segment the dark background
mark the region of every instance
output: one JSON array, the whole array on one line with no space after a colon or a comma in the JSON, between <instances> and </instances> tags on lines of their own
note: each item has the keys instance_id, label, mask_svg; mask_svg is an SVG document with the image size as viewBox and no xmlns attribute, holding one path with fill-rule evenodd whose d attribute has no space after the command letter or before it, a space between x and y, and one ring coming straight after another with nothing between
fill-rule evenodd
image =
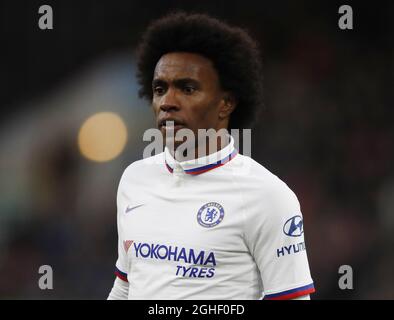
<instances>
[{"instance_id":1,"label":"dark background","mask_svg":"<svg viewBox=\"0 0 394 320\"><path fill-rule=\"evenodd\" d=\"M117 253L116 214L116 191L120 176L129 163L142 157L142 132L151 125L152 114L146 101L138 100L135 76L134 49L142 33L150 21L174 9L208 13L245 28L260 42L264 67L265 111L259 124L252 132L252 157L283 179L298 196L304 216L309 262L317 291L313 299L394 299L394 175L393 74L394 4L389 1L366 2L324 1L111 1L0 1L0 104L0 299L105 299L114 281L113 271ZM128 131L128 141L120 155L108 162L92 162L81 155L77 142L79 129L87 117L101 111L115 112L124 120ZM43 291L38 288L38 267L51 264L54 271L54 289ZM38 8L45 4L53 6L54 30L38 29ZM338 286L340 265L351 265L354 272L353 290L340 290ZM353 30L340 30L338 9L343 3L353 7Z\"/></svg>"}]
</instances>

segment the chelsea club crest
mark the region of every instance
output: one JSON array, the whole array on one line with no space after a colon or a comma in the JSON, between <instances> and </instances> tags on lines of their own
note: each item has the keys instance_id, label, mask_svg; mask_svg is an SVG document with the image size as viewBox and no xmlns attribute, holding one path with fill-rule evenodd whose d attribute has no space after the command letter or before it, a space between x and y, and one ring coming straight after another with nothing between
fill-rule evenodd
<instances>
[{"instance_id":1,"label":"chelsea club crest","mask_svg":"<svg viewBox=\"0 0 394 320\"><path fill-rule=\"evenodd\" d=\"M217 225L223 220L224 214L224 210L222 206L218 203L214 202L210 202L202 206L199 210L197 216L197 220L200 225L204 227L209 228L213 227Z\"/></svg>"}]
</instances>

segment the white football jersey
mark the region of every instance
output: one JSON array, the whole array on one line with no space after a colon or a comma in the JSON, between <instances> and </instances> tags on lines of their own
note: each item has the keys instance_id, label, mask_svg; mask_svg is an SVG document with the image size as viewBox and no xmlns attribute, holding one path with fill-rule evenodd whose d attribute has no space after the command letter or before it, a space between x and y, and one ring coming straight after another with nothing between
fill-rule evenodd
<instances>
[{"instance_id":1,"label":"white football jersey","mask_svg":"<svg viewBox=\"0 0 394 320\"><path fill-rule=\"evenodd\" d=\"M299 203L295 195L285 183L251 158L237 153L232 139L230 144L218 152L198 161L177 162L167 150L159 155L135 162L126 169L120 181L117 198L119 244L115 275L129 283L128 299L287 299L302 296L314 292L314 288L310 273L304 239L303 221Z\"/></svg>"}]
</instances>

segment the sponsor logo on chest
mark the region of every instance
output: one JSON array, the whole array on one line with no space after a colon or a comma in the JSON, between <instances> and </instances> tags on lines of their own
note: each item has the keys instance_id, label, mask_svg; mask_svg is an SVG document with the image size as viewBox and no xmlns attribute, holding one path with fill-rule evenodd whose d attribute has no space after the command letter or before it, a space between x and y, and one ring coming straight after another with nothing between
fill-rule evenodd
<instances>
[{"instance_id":1,"label":"sponsor logo on chest","mask_svg":"<svg viewBox=\"0 0 394 320\"><path fill-rule=\"evenodd\" d=\"M188 248L163 244L141 242L137 242L133 240L127 240L128 243L132 243L134 249L132 254L138 259L170 261L179 263L174 271L176 276L186 277L207 278L212 278L215 274L215 268L217 264L216 262L215 253L211 251L199 250L192 248Z\"/></svg>"}]
</instances>

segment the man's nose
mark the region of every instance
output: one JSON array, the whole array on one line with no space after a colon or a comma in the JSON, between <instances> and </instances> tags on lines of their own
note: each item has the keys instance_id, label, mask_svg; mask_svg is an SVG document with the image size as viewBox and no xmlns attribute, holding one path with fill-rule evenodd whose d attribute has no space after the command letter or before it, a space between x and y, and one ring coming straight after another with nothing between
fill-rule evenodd
<instances>
[{"instance_id":1,"label":"man's nose","mask_svg":"<svg viewBox=\"0 0 394 320\"><path fill-rule=\"evenodd\" d=\"M176 111L180 109L180 107L179 103L177 99L175 90L171 89L168 89L166 93L162 97L161 101L160 102L160 110L166 112Z\"/></svg>"}]
</instances>

